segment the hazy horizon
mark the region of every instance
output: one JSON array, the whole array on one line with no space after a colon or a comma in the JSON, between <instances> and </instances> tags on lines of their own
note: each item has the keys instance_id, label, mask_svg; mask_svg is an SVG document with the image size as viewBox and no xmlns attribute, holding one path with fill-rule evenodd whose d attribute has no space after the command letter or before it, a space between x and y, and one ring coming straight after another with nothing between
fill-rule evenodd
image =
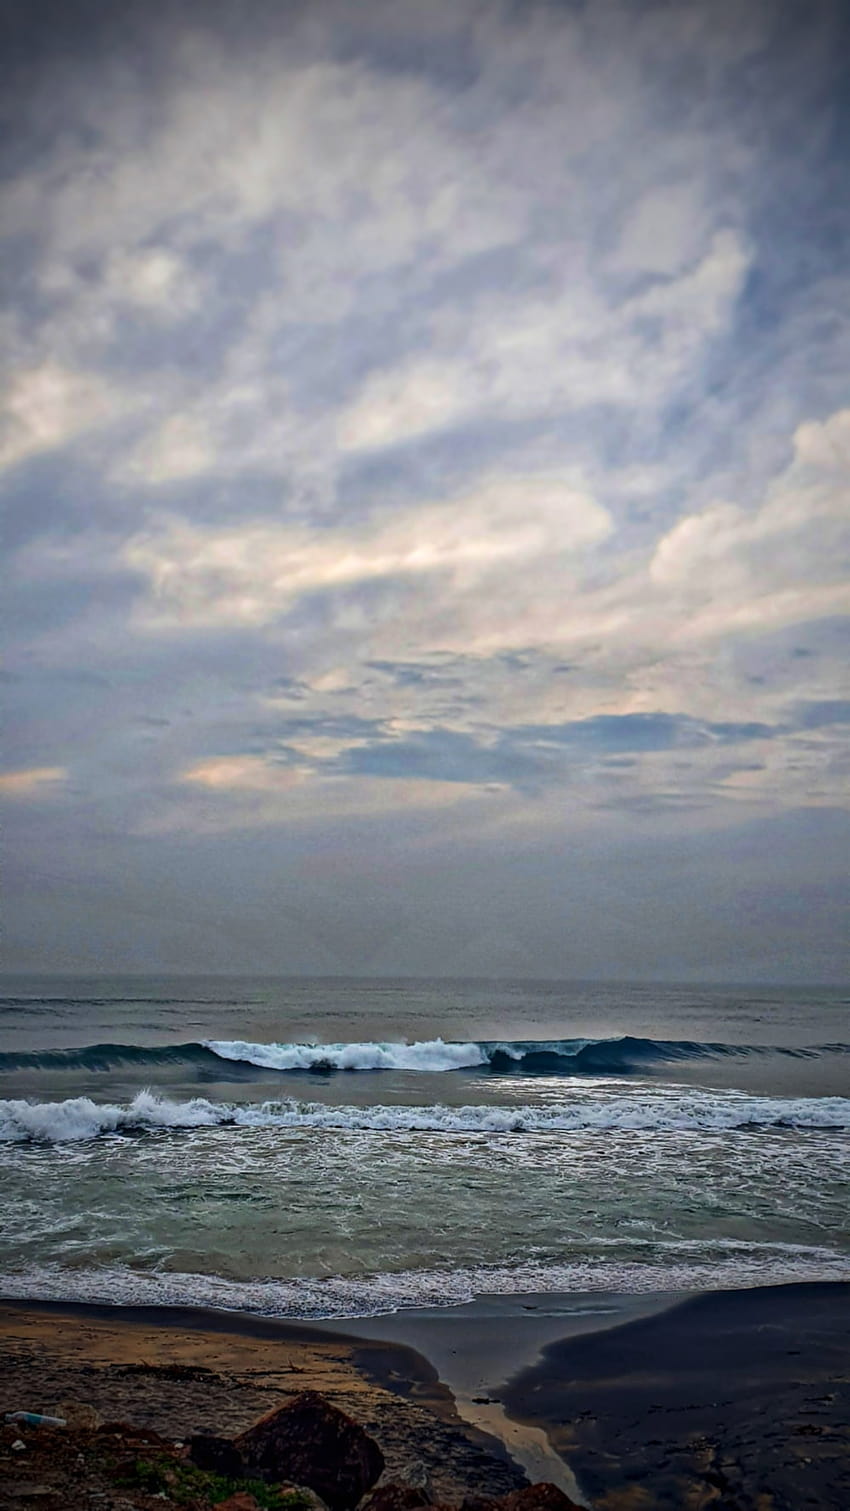
<instances>
[{"instance_id":1,"label":"hazy horizon","mask_svg":"<svg viewBox=\"0 0 850 1511\"><path fill-rule=\"evenodd\" d=\"M40 970L4 971L0 972L0 982L20 980L57 980L87 982L98 980L120 982L127 980L154 981L185 980L189 981L280 982L338 981L369 982L446 982L504 985L542 985L636 987L652 986L731 989L739 987L755 990L823 990L832 992L848 986L847 979L819 980L809 978L785 979L706 977L630 977L527 975L523 976L495 975L464 976L397 972L369 974L334 972L288 974L284 972L257 972L147 971L92 970L85 972Z\"/></svg>"}]
</instances>

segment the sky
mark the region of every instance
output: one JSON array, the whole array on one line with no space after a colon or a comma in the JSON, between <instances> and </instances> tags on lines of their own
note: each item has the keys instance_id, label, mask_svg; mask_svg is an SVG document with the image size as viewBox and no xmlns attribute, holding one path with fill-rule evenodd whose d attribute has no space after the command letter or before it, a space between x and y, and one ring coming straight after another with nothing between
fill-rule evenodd
<instances>
[{"instance_id":1,"label":"sky","mask_svg":"<svg viewBox=\"0 0 850 1511\"><path fill-rule=\"evenodd\" d=\"M850 14L840 0L524 0L340 0L12 5L3 5L1 479L5 521L5 736L1 777L7 970L353 974L835 981L847 978L848 501L850 469Z\"/></svg>"}]
</instances>

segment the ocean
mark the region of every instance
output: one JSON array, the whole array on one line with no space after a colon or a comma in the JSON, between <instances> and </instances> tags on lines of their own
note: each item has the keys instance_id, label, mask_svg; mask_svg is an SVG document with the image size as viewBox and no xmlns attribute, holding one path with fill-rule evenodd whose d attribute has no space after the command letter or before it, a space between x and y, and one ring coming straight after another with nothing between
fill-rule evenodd
<instances>
[{"instance_id":1,"label":"ocean","mask_svg":"<svg viewBox=\"0 0 850 1511\"><path fill-rule=\"evenodd\" d=\"M850 1279L850 1029L847 994L835 989L422 980L53 978L0 980L0 1293L9 1297L217 1306L299 1319L369 1317L411 1307L452 1306L480 1296L602 1291L677 1292L803 1280Z\"/></svg>"}]
</instances>

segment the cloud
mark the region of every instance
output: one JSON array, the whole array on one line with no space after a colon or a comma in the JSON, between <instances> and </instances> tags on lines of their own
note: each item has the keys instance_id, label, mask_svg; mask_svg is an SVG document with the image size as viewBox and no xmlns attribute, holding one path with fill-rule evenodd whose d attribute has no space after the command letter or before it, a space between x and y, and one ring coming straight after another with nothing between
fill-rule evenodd
<instances>
[{"instance_id":1,"label":"cloud","mask_svg":"<svg viewBox=\"0 0 850 1511\"><path fill-rule=\"evenodd\" d=\"M552 476L484 480L474 492L454 499L418 505L415 509L377 521L356 535L257 522L223 530L203 529L174 518L146 535L134 537L123 550L125 563L148 578L153 594L153 618L167 622L206 624L262 624L274 619L301 595L365 583L375 579L414 578L435 573L446 573L462 590L506 564L528 563L545 553L579 553L601 542L613 528L607 512L585 493Z\"/></svg>"},{"instance_id":2,"label":"cloud","mask_svg":"<svg viewBox=\"0 0 850 1511\"><path fill-rule=\"evenodd\" d=\"M670 278L698 260L700 250L707 240L706 205L698 185L690 180L652 188L630 206L621 229L618 244L609 256L609 266L620 272L650 274Z\"/></svg>"},{"instance_id":3,"label":"cloud","mask_svg":"<svg viewBox=\"0 0 850 1511\"><path fill-rule=\"evenodd\" d=\"M657 712L620 715L603 715L564 724L535 726L516 732L530 738L578 749L587 748L605 751L653 751L731 743L773 737L776 731L768 725L755 722L741 723L716 723L699 721L685 716Z\"/></svg>"},{"instance_id":4,"label":"cloud","mask_svg":"<svg viewBox=\"0 0 850 1511\"><path fill-rule=\"evenodd\" d=\"M600 288L587 267L575 270L544 296L535 292L522 297L488 294L473 299L460 316L436 322L427 357L416 357L370 377L352 405L342 415L338 437L342 449L358 451L401 444L423 434L453 428L482 412L490 418L538 416L601 405L657 405L705 354L706 345L730 318L750 264L750 256L735 231L718 231L693 268L627 300L617 301Z\"/></svg>"},{"instance_id":5,"label":"cloud","mask_svg":"<svg viewBox=\"0 0 850 1511\"><path fill-rule=\"evenodd\" d=\"M609 757L629 754L638 757L670 752L697 754L777 737L778 729L759 723L708 723L662 712L616 716L603 716L570 722L466 732L444 728L430 728L405 732L389 728L379 739L352 741L345 750L329 752L320 769L383 778L425 779L538 793L547 788L558 788L592 772L599 778ZM636 761L610 768L623 775L640 780ZM740 770L740 760L728 767L729 775Z\"/></svg>"},{"instance_id":6,"label":"cloud","mask_svg":"<svg viewBox=\"0 0 850 1511\"><path fill-rule=\"evenodd\" d=\"M24 799L37 798L51 791L58 784L67 780L68 772L64 767L35 767L27 769L0 773L0 794L14 799Z\"/></svg>"},{"instance_id":7,"label":"cloud","mask_svg":"<svg viewBox=\"0 0 850 1511\"><path fill-rule=\"evenodd\" d=\"M610 785L611 777L620 788L618 803L624 807L639 801L645 810L653 801L651 791L634 791L643 781L639 759L673 752L695 759L702 787L710 769L712 781L737 779L741 772L764 771L764 764L737 752L730 763L730 749L780 737L781 729L758 723L706 723L683 716L651 713L638 715L604 716L558 724L465 730L443 726L417 727L412 720L389 719L382 724L353 717L287 719L274 746L262 756L246 755L209 758L182 772L179 779L218 794L281 794L305 781L313 785L313 793L302 790L298 801L309 809L354 778L362 802L366 783L401 782L410 802L431 801L438 784L460 785L475 791L540 795L585 779L590 774ZM681 770L676 790L665 793L665 803L698 801L690 781L683 785ZM424 782L425 798L415 796ZM278 821L289 811L281 808Z\"/></svg>"},{"instance_id":8,"label":"cloud","mask_svg":"<svg viewBox=\"0 0 850 1511\"><path fill-rule=\"evenodd\" d=\"M397 773L398 781L375 781L366 759L362 768L329 758L338 752L339 746L311 751L305 760L296 749L290 753L300 764L286 765L279 750L265 756L212 757L178 773L174 792L164 794L154 810L141 816L133 827L141 837L182 833L194 835L300 827L312 830L336 823L449 810L465 807L475 814L491 795L479 780L458 783L438 770L417 769L415 765Z\"/></svg>"},{"instance_id":9,"label":"cloud","mask_svg":"<svg viewBox=\"0 0 850 1511\"><path fill-rule=\"evenodd\" d=\"M459 363L455 366L429 358L423 358L407 365L406 370L393 370L370 379L361 394L342 416L338 433L339 442L344 450L359 450L396 444L429 432L447 428L474 411L479 401L465 364Z\"/></svg>"},{"instance_id":10,"label":"cloud","mask_svg":"<svg viewBox=\"0 0 850 1511\"><path fill-rule=\"evenodd\" d=\"M806 423L795 431L793 461L768 489L766 497L755 510L722 501L697 514L686 515L658 542L650 567L650 578L661 588L688 598L690 619L685 633L694 636L720 633L737 625L744 629L816 618L850 607L846 575L850 541L850 410L839 411L821 423Z\"/></svg>"},{"instance_id":11,"label":"cloud","mask_svg":"<svg viewBox=\"0 0 850 1511\"><path fill-rule=\"evenodd\" d=\"M195 310L202 296L203 285L185 259L164 248L153 248L131 254L118 254L108 260L105 285L117 300L135 305L164 319L180 318Z\"/></svg>"},{"instance_id":12,"label":"cloud","mask_svg":"<svg viewBox=\"0 0 850 1511\"><path fill-rule=\"evenodd\" d=\"M211 428L200 415L182 412L163 422L158 431L147 438L128 459L122 459L117 469L118 478L124 473L155 486L164 482L178 481L211 472L215 467L218 456L218 448Z\"/></svg>"},{"instance_id":13,"label":"cloud","mask_svg":"<svg viewBox=\"0 0 850 1511\"><path fill-rule=\"evenodd\" d=\"M69 370L54 362L48 360L34 367L21 369L11 373L0 402L0 469L11 467L32 456L63 446L80 435L113 420L122 408L121 401L101 375Z\"/></svg>"},{"instance_id":14,"label":"cloud","mask_svg":"<svg viewBox=\"0 0 850 1511\"><path fill-rule=\"evenodd\" d=\"M300 773L294 769L278 765L271 765L261 758L249 756L215 757L199 763L180 774L182 781L196 784L214 791L236 791L263 792L285 790L300 781Z\"/></svg>"}]
</instances>

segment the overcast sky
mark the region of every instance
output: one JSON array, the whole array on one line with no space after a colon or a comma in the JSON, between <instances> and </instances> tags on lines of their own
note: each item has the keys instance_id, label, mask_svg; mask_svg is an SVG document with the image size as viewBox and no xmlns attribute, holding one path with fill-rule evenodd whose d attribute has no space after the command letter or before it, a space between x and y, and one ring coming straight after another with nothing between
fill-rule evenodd
<instances>
[{"instance_id":1,"label":"overcast sky","mask_svg":"<svg viewBox=\"0 0 850 1511\"><path fill-rule=\"evenodd\" d=\"M4 5L3 368L0 475L7 515L6 731L2 792L8 969L400 973L836 980L846 975L848 491L850 468L850 108L847 9L837 0L500 2L496 0L352 0L125 7L103 4Z\"/></svg>"}]
</instances>

